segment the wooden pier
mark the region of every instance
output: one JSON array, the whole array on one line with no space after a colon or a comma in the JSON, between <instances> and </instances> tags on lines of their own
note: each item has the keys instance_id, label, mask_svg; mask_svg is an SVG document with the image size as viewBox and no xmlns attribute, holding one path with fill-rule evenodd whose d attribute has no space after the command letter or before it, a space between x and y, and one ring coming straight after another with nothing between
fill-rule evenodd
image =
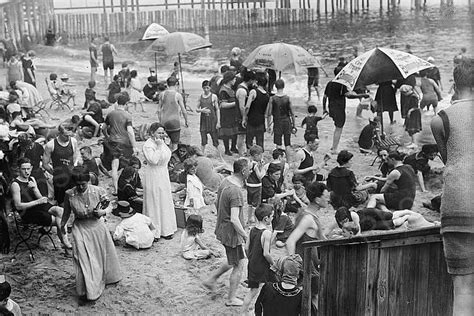
<instances>
[{"instance_id":1,"label":"wooden pier","mask_svg":"<svg viewBox=\"0 0 474 316\"><path fill-rule=\"evenodd\" d=\"M125 35L144 25L154 22L159 23L176 30L224 29L229 28L244 28L285 24L307 23L338 14L361 14L370 10L378 10L382 13L397 8L401 1L407 2L411 1L411 5L414 10L422 10L426 5L426 0L380 0L380 2L365 0L299 0L297 9L290 7L290 0L178 0L172 3L168 0L163 0L158 4L142 4L137 0L103 0L103 6L87 7L87 9L95 9L94 13L79 7L61 8L61 13L55 12L54 0L13 0L0 5L0 16L3 20L3 27L0 27L0 39L11 40L18 48L22 49L22 38L27 34L35 44L43 40L48 28L53 28L56 33L67 34L70 40L88 38L92 35L98 36L109 35ZM454 6L454 0L440 0L440 6ZM471 8L471 0L468 1Z\"/></svg>"}]
</instances>

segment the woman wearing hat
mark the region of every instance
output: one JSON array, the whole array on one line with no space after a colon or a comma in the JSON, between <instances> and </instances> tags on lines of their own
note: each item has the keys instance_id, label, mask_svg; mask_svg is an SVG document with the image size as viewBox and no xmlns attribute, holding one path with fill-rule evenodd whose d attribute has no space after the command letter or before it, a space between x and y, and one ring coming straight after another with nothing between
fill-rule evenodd
<instances>
[{"instance_id":1,"label":"woman wearing hat","mask_svg":"<svg viewBox=\"0 0 474 316\"><path fill-rule=\"evenodd\" d=\"M113 241L102 217L111 212L112 208L110 203L105 208L106 201L105 197L107 192L102 188L89 184L90 174L87 168L83 166L75 166L72 171L72 180L75 184L74 188L67 190L64 203L64 213L62 218L61 227L64 229L72 211L75 216L72 232L74 242L73 249L73 258L76 274L76 290L81 300L97 300L101 295L104 290L106 285L116 283L121 280L120 266Z\"/></svg>"}]
</instances>

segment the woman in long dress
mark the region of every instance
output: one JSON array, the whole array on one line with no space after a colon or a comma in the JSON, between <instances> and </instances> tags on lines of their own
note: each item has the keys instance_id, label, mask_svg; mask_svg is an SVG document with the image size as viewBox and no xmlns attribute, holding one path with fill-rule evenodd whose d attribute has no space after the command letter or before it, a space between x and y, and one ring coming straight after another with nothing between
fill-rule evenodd
<instances>
[{"instance_id":1,"label":"woman in long dress","mask_svg":"<svg viewBox=\"0 0 474 316\"><path fill-rule=\"evenodd\" d=\"M64 204L64 212L61 224L63 230L72 211L75 216L72 232L73 242L73 258L76 274L76 290L81 300L97 300L101 295L106 285L116 283L121 280L121 276L119 262L113 241L102 217L111 211L110 203L106 208L102 208L100 203L104 201L106 193L103 188L95 186L89 184L90 176L89 171L83 166L77 166L72 171L72 179L76 186L66 192Z\"/></svg>"},{"instance_id":2,"label":"woman in long dress","mask_svg":"<svg viewBox=\"0 0 474 316\"><path fill-rule=\"evenodd\" d=\"M144 195L143 214L149 216L156 227L155 234L155 238L160 238L171 239L177 230L176 218L171 190L171 185L168 172L168 165L171 155L171 151L165 141L168 138L163 124L157 123L153 123L150 127L149 132L151 136L143 146L143 152L147 163L144 169Z\"/></svg>"}]
</instances>

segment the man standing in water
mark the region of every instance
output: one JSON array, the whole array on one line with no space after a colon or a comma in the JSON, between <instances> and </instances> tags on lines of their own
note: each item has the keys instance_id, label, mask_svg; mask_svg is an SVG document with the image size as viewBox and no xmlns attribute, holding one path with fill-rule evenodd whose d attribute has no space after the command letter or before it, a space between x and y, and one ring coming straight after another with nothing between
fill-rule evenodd
<instances>
[{"instance_id":1,"label":"man standing in water","mask_svg":"<svg viewBox=\"0 0 474 316\"><path fill-rule=\"evenodd\" d=\"M455 68L453 74L456 92L458 96L457 101L453 102L451 107L441 111L432 119L431 128L439 149L442 159L445 164L443 193L441 203L441 233L443 238L444 250L448 271L453 277L454 292L453 315L474 315L474 208L474 197L472 193L474 168L472 158L474 154L474 130L471 125L474 120L474 60L466 60L460 62Z\"/></svg>"},{"instance_id":2,"label":"man standing in water","mask_svg":"<svg viewBox=\"0 0 474 316\"><path fill-rule=\"evenodd\" d=\"M219 276L232 269L229 282L229 288L228 297L225 303L226 306L243 306L243 301L235 296L241 277L245 257L244 250L244 246L248 236L243 227L243 210L244 202L242 194L242 189L246 180L249 175L249 161L245 158L240 158L234 162L233 168L234 173L230 176L224 179L219 188L217 195L217 220L215 232L217 239L222 243L225 248L227 258L227 262L223 263L207 280L203 282L203 286L214 292Z\"/></svg>"},{"instance_id":3,"label":"man standing in water","mask_svg":"<svg viewBox=\"0 0 474 316\"><path fill-rule=\"evenodd\" d=\"M89 48L90 61L91 73L90 81L95 81L95 75L97 71L98 65L98 54L96 40L95 36L92 36Z\"/></svg>"},{"instance_id":4,"label":"man standing in water","mask_svg":"<svg viewBox=\"0 0 474 316\"><path fill-rule=\"evenodd\" d=\"M323 114L328 114L333 119L335 127L333 138L333 143L331 149L331 154L337 154L339 142L341 137L346 118L346 98L362 98L369 97L368 93L357 94L352 91L348 91L347 87L339 83L333 81L329 81L325 89L323 100ZM341 61L334 71L335 77L344 68ZM329 100L329 113L327 110L327 104Z\"/></svg>"},{"instance_id":5,"label":"man standing in water","mask_svg":"<svg viewBox=\"0 0 474 316\"><path fill-rule=\"evenodd\" d=\"M114 72L114 55L118 56L118 54L113 44L110 43L108 35L103 38L105 42L103 43L101 48L103 64L104 72L104 79L106 84L108 84L111 79L113 78ZM109 76L106 74L109 69ZM110 78L109 80L108 77Z\"/></svg>"}]
</instances>

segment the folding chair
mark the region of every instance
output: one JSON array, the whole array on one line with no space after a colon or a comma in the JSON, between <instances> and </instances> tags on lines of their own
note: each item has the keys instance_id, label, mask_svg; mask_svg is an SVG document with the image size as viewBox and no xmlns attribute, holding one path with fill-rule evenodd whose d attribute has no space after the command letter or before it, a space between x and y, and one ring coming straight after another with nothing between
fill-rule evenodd
<instances>
[{"instance_id":1,"label":"folding chair","mask_svg":"<svg viewBox=\"0 0 474 316\"><path fill-rule=\"evenodd\" d=\"M51 102L49 108L52 109L54 105L61 109L65 109L66 106L70 111L72 110L68 103L62 100L62 98L61 94L56 91L51 85L52 83L47 79L49 78L45 78L45 81L51 98Z\"/></svg>"},{"instance_id":2,"label":"folding chair","mask_svg":"<svg viewBox=\"0 0 474 316\"><path fill-rule=\"evenodd\" d=\"M374 137L374 144L378 153L378 150L382 148L387 149L387 151L397 150L401 145L401 143L396 139L390 136L385 135L380 137L380 140L377 139L377 137ZM370 166L374 165L379 156L377 155L374 159Z\"/></svg>"},{"instance_id":3,"label":"folding chair","mask_svg":"<svg viewBox=\"0 0 474 316\"><path fill-rule=\"evenodd\" d=\"M32 239L35 232L39 235L38 240L37 238L36 246L40 246L40 242L43 237L48 237L56 251L57 248L51 234L53 226L52 225L48 227L30 223L25 223L20 216L20 212L13 208L12 209L12 214L14 218L16 230L20 240L16 245L14 249L15 254L21 244L25 244L30 254L29 256L31 261L35 261L35 260L32 248L30 244L30 239Z\"/></svg>"},{"instance_id":4,"label":"folding chair","mask_svg":"<svg viewBox=\"0 0 474 316\"><path fill-rule=\"evenodd\" d=\"M51 117L48 111L46 110L49 100L44 100L39 102L32 107L24 107L22 108L25 112L28 119L40 116L44 118L45 118L46 115L49 119Z\"/></svg>"}]
</instances>

